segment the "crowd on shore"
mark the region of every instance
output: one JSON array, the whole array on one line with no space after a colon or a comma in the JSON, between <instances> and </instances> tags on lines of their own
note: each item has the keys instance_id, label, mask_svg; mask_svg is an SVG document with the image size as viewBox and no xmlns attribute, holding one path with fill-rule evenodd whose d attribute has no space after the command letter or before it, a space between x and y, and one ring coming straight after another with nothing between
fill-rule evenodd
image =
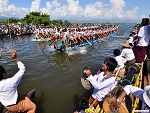
<instances>
[{"instance_id":1,"label":"crowd on shore","mask_svg":"<svg viewBox=\"0 0 150 113\"><path fill-rule=\"evenodd\" d=\"M85 24L78 24L80 25L72 24L71 26L61 27L62 26L56 27L57 26L53 27L42 25L24 25L20 23L16 24L10 24L9 26L7 25L0 25L0 35L6 35L10 34L16 36L21 35L32 34L36 32L38 32L40 36L45 37L42 35L40 35L45 33L48 37L50 33L51 34L52 31L59 32L59 30L71 29L75 29L80 28L80 30L82 29L86 29L93 28L94 30L95 26L97 28L106 28L108 26L110 27L114 25L110 24L91 24L93 23Z\"/></svg>"}]
</instances>

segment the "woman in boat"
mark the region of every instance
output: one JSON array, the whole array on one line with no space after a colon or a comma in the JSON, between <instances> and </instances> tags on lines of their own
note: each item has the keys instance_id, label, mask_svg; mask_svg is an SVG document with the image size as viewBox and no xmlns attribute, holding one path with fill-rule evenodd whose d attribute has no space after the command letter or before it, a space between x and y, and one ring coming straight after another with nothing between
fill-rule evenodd
<instances>
[{"instance_id":1,"label":"woman in boat","mask_svg":"<svg viewBox=\"0 0 150 113\"><path fill-rule=\"evenodd\" d=\"M87 80L90 81L90 82L94 88L93 92L91 96L88 101L90 105L95 99L97 99L96 103L94 105L96 108L97 104L103 105L102 104L102 103L106 94L108 94L115 83L116 75L114 74L113 73L115 69L117 66L117 61L113 58L110 57L105 59L103 64L102 65L102 70L104 70L100 73L93 76L92 75L90 70L86 70L86 73L85 71L87 78Z\"/></svg>"}]
</instances>

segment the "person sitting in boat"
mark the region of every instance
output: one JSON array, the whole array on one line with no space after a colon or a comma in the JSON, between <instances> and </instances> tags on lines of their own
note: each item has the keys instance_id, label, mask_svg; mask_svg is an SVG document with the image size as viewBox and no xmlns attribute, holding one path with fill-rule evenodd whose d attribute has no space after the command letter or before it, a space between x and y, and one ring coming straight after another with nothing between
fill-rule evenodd
<instances>
[{"instance_id":1,"label":"person sitting in boat","mask_svg":"<svg viewBox=\"0 0 150 113\"><path fill-rule=\"evenodd\" d=\"M116 69L119 70L122 68L124 68L125 65L124 64L126 63L126 59L119 55L121 54L121 53L119 49L115 49L113 52L113 53L115 57L114 57L118 64Z\"/></svg>"},{"instance_id":2,"label":"person sitting in boat","mask_svg":"<svg viewBox=\"0 0 150 113\"><path fill-rule=\"evenodd\" d=\"M127 39L129 42L129 44L132 48L134 45L134 38L135 32L132 32Z\"/></svg>"},{"instance_id":3,"label":"person sitting in boat","mask_svg":"<svg viewBox=\"0 0 150 113\"><path fill-rule=\"evenodd\" d=\"M150 113L148 112L150 112L150 86L146 86L144 89L144 90L140 88L130 85L126 85L128 86L125 86L120 94L117 99L110 102L110 108L112 109L116 109L121 106L121 104L123 101L125 96L130 94L130 93L134 95L134 96L138 98L142 101L142 105L141 110L148 110L144 112Z\"/></svg>"},{"instance_id":4,"label":"person sitting in boat","mask_svg":"<svg viewBox=\"0 0 150 113\"><path fill-rule=\"evenodd\" d=\"M126 40L123 42L119 43L123 48L123 49L120 56L124 57L127 61L126 62L126 66L127 66L131 65L135 63L135 56L133 52L132 48L129 44L129 42L130 41Z\"/></svg>"},{"instance_id":5,"label":"person sitting in boat","mask_svg":"<svg viewBox=\"0 0 150 113\"><path fill-rule=\"evenodd\" d=\"M89 80L90 82L94 88L93 92L91 96L88 101L90 105L96 98L97 100L97 101L94 105L96 108L97 104L103 105L102 104L102 100L103 102L106 95L107 94L108 94L115 83L116 75L114 74L113 73L115 69L117 66L117 61L113 58L109 57L105 59L103 65L102 63L102 68L100 69L104 70L98 74L97 74L93 76L92 75L90 70L86 70L85 74L86 74L88 82Z\"/></svg>"},{"instance_id":6,"label":"person sitting in boat","mask_svg":"<svg viewBox=\"0 0 150 113\"><path fill-rule=\"evenodd\" d=\"M138 74L140 69L139 68L135 63L135 56L133 52L132 48L129 44L129 41L127 40L119 44L123 47L123 48L122 52L120 56L124 57L127 61L126 61L125 65L125 69L124 74L125 78L123 80L121 85L123 86L130 85L132 80L132 76L133 78L134 74Z\"/></svg>"},{"instance_id":7,"label":"person sitting in boat","mask_svg":"<svg viewBox=\"0 0 150 113\"><path fill-rule=\"evenodd\" d=\"M114 73L118 74L119 77L124 78L124 73L125 69L124 66L125 68L126 59L119 55L121 54L121 53L119 49L115 49L113 52L113 53L115 57L114 57L118 64L114 72Z\"/></svg>"},{"instance_id":8,"label":"person sitting in boat","mask_svg":"<svg viewBox=\"0 0 150 113\"><path fill-rule=\"evenodd\" d=\"M19 70L14 76L10 78L6 78L6 72L3 66L0 66L0 85L1 83L0 88L0 101L4 108L10 111L15 112L23 112L27 111L27 113L35 113L36 107L36 106L28 97L20 96L19 97L17 88L23 76L25 71L25 67L23 63L18 59L16 51L13 48L11 51L11 56L16 62L18 66Z\"/></svg>"}]
</instances>

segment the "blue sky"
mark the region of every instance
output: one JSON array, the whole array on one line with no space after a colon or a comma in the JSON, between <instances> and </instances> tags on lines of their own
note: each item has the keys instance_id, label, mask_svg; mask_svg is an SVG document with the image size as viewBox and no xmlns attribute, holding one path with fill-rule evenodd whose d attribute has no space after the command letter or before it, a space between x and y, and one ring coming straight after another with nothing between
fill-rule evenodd
<instances>
[{"instance_id":1,"label":"blue sky","mask_svg":"<svg viewBox=\"0 0 150 113\"><path fill-rule=\"evenodd\" d=\"M125 22L140 22L143 17L147 17L150 13L150 0L0 0L0 16L11 18L10 17L22 18L26 16L25 15L32 11L36 11L48 14L50 15L51 20L56 19L61 19L81 21L81 20L90 21L99 20L108 21L110 20L116 22L120 21Z\"/></svg>"}]
</instances>

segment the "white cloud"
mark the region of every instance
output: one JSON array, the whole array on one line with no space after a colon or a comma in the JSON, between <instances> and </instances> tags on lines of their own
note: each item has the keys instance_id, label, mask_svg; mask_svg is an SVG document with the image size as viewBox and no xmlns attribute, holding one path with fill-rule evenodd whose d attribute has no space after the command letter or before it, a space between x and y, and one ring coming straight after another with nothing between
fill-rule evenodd
<instances>
[{"instance_id":1,"label":"white cloud","mask_svg":"<svg viewBox=\"0 0 150 113\"><path fill-rule=\"evenodd\" d=\"M95 19L135 19L137 18L138 7L132 7L134 8L127 11L124 10L125 6L126 5L125 0L110 0L109 3L105 3L105 4L99 1L98 1L94 3L87 4L86 6L82 7L79 0L63 0L65 1L58 0L54 0L50 2L46 2L44 7L41 8L40 6L41 0L34 0L32 3L31 1L31 5L30 9L26 8L21 8L17 7L13 4L9 4L7 8L7 4L6 0L0 0L0 16L7 16L5 15L9 14L9 16L14 16L19 18L23 17L27 14L32 11L40 11L42 12L50 15L51 19L90 19L94 20ZM8 7L8 12L7 10Z\"/></svg>"},{"instance_id":2,"label":"white cloud","mask_svg":"<svg viewBox=\"0 0 150 113\"><path fill-rule=\"evenodd\" d=\"M41 0L36 0L31 3L30 12L39 12L40 4Z\"/></svg>"},{"instance_id":3,"label":"white cloud","mask_svg":"<svg viewBox=\"0 0 150 113\"><path fill-rule=\"evenodd\" d=\"M103 12L107 10L103 7L106 7L108 4L103 5L102 3L97 1L95 4L90 4L86 5L86 6L83 12L83 15L88 18L99 18L104 17L101 15L104 15L102 14L106 12ZM104 11L104 9L105 9L105 10Z\"/></svg>"},{"instance_id":4,"label":"white cloud","mask_svg":"<svg viewBox=\"0 0 150 113\"><path fill-rule=\"evenodd\" d=\"M14 17L19 18L23 17L29 12L28 9L29 8L21 8L17 7L13 4L9 4L9 1L7 0L0 0L0 16L7 17L7 18Z\"/></svg>"}]
</instances>

